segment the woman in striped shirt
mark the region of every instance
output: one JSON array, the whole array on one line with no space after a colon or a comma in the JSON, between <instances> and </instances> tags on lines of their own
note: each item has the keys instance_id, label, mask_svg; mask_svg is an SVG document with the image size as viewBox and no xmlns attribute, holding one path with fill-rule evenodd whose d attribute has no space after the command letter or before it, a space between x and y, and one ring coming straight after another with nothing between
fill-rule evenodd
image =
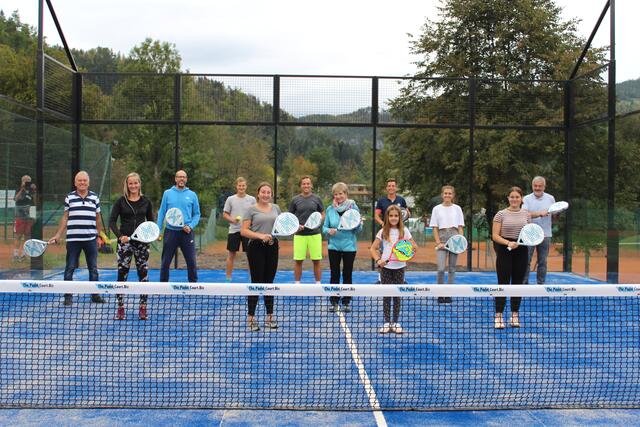
<instances>
[{"instance_id":1,"label":"woman in striped shirt","mask_svg":"<svg viewBox=\"0 0 640 427\"><path fill-rule=\"evenodd\" d=\"M513 187L509 190L508 197L509 207L498 212L494 217L492 231L492 237L496 254L496 271L499 284L523 284L526 273L528 258L528 250L526 246L519 246L517 241L521 228L532 221L528 211L522 208L523 192L519 187ZM494 328L499 329L504 329L503 311L506 304L506 297L495 297L495 311ZM519 316L519 308L521 301L521 297L511 297L511 316L509 324L513 327L520 327Z\"/></svg>"}]
</instances>

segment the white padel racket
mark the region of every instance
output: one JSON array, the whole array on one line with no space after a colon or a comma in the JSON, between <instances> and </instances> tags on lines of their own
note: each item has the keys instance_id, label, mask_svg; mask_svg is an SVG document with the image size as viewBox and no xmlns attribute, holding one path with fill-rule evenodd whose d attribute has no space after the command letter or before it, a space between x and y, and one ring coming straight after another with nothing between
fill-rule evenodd
<instances>
[{"instance_id":1,"label":"white padel racket","mask_svg":"<svg viewBox=\"0 0 640 427\"><path fill-rule=\"evenodd\" d=\"M564 201L560 201L552 204L548 209L548 213L551 214L558 214L565 211L569 208L569 206L568 202Z\"/></svg>"},{"instance_id":2,"label":"white padel racket","mask_svg":"<svg viewBox=\"0 0 640 427\"><path fill-rule=\"evenodd\" d=\"M26 240L23 246L23 252L26 256L33 257L38 257L42 255L46 250L48 246L48 242L46 241L35 239Z\"/></svg>"},{"instance_id":3,"label":"white padel racket","mask_svg":"<svg viewBox=\"0 0 640 427\"><path fill-rule=\"evenodd\" d=\"M347 209L342 215L338 226L338 230L352 230L358 227L361 223L361 215L357 210L353 209Z\"/></svg>"},{"instance_id":4,"label":"white padel racket","mask_svg":"<svg viewBox=\"0 0 640 427\"><path fill-rule=\"evenodd\" d=\"M542 228L537 224L530 223L524 226L521 230L517 241L518 245L529 246L536 246L540 244L544 239L544 232ZM512 250L509 246L507 250Z\"/></svg>"},{"instance_id":5,"label":"white padel racket","mask_svg":"<svg viewBox=\"0 0 640 427\"><path fill-rule=\"evenodd\" d=\"M172 208L167 211L165 218L166 222L171 226L181 228L185 226L184 220L184 216L180 209L176 208Z\"/></svg>"},{"instance_id":6,"label":"white padel racket","mask_svg":"<svg viewBox=\"0 0 640 427\"><path fill-rule=\"evenodd\" d=\"M409 217L409 212L407 208L401 208L402 221L405 222L407 222L410 216Z\"/></svg>"},{"instance_id":7,"label":"white padel racket","mask_svg":"<svg viewBox=\"0 0 640 427\"><path fill-rule=\"evenodd\" d=\"M290 236L296 233L299 229L299 222L297 217L293 214L289 212L285 212L277 215L271 234L274 236Z\"/></svg>"},{"instance_id":8,"label":"white padel racket","mask_svg":"<svg viewBox=\"0 0 640 427\"><path fill-rule=\"evenodd\" d=\"M321 213L316 211L311 214L306 221L304 225L305 228L313 230L313 229L317 229L321 225L322 221L322 215Z\"/></svg>"},{"instance_id":9,"label":"white padel racket","mask_svg":"<svg viewBox=\"0 0 640 427\"><path fill-rule=\"evenodd\" d=\"M467 240L462 234L458 234L450 237L445 244L444 249L455 254L461 254L467 250L468 244Z\"/></svg>"},{"instance_id":10,"label":"white padel racket","mask_svg":"<svg viewBox=\"0 0 640 427\"><path fill-rule=\"evenodd\" d=\"M158 239L160 231L156 223L152 221L146 221L139 225L131 236L130 239L138 241L144 243L150 243Z\"/></svg>"}]
</instances>

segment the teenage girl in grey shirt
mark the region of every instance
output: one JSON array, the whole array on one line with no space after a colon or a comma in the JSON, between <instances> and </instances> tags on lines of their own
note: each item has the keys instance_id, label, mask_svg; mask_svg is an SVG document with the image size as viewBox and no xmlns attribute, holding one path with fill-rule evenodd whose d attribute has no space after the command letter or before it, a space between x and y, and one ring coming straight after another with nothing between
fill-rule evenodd
<instances>
[{"instance_id":1,"label":"teenage girl in grey shirt","mask_svg":"<svg viewBox=\"0 0 640 427\"><path fill-rule=\"evenodd\" d=\"M242 236L250 239L247 250L247 255L252 283L273 283L277 269L278 261L278 242L271 234L276 217L281 213L280 208L276 205L271 203L273 192L270 184L263 182L257 188L257 202L245 211L241 232ZM248 324L251 331L259 331L260 327L255 318L255 313L258 302L260 296L248 296ZM273 318L274 297L265 295L264 300L267 315L264 326L269 329L277 329L277 323Z\"/></svg>"}]
</instances>

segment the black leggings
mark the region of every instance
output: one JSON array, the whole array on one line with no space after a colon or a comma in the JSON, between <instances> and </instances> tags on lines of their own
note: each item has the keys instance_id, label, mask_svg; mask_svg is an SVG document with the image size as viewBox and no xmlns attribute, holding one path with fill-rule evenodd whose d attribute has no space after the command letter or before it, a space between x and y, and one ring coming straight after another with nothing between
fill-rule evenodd
<instances>
[{"instance_id":1,"label":"black leggings","mask_svg":"<svg viewBox=\"0 0 640 427\"><path fill-rule=\"evenodd\" d=\"M132 258L135 258L135 262L138 278L140 282L148 282L148 276L149 244L131 240L126 243L118 242L117 250L118 278L118 282L122 282L127 281ZM118 305L124 305L124 299L122 294L117 294ZM140 304L147 304L147 295L140 294Z\"/></svg>"},{"instance_id":2,"label":"black leggings","mask_svg":"<svg viewBox=\"0 0 640 427\"><path fill-rule=\"evenodd\" d=\"M384 319L386 323L397 323L399 318L401 303L401 297L383 297L383 309ZM381 284L404 284L405 267L398 269L393 269L381 268L380 275ZM393 300L393 318L391 318L391 304Z\"/></svg>"},{"instance_id":3,"label":"black leggings","mask_svg":"<svg viewBox=\"0 0 640 427\"><path fill-rule=\"evenodd\" d=\"M521 246L511 251L508 250L506 245L501 245L494 242L494 249L496 253L496 271L498 280L498 284L523 284L527 270L528 256L528 248L525 246ZM506 297L495 297L495 313L503 313L506 303ZM518 313L522 297L511 297L511 313Z\"/></svg>"},{"instance_id":4,"label":"black leggings","mask_svg":"<svg viewBox=\"0 0 640 427\"><path fill-rule=\"evenodd\" d=\"M346 252L328 249L328 254L331 274L330 279L330 284L339 284L341 273L340 267L341 261L343 266L342 273L343 284L352 284L352 275L353 267L356 255L356 252ZM339 304L341 297L337 296L332 296L330 299L331 304ZM344 296L341 303L348 306L352 298L348 296Z\"/></svg>"},{"instance_id":5,"label":"black leggings","mask_svg":"<svg viewBox=\"0 0 640 427\"><path fill-rule=\"evenodd\" d=\"M259 240L251 240L247 249L247 255L251 278L251 283L273 283L277 269L278 263L278 243L276 240L273 245L265 244ZM259 296L248 296L248 314L254 317L259 298ZM267 315L273 315L274 297L265 295L264 302Z\"/></svg>"}]
</instances>

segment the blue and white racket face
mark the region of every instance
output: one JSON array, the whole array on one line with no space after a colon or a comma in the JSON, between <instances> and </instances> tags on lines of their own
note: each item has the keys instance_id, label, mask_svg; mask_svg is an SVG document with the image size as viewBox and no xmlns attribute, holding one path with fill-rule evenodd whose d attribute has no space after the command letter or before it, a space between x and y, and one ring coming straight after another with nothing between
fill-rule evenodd
<instances>
[{"instance_id":1,"label":"blue and white racket face","mask_svg":"<svg viewBox=\"0 0 640 427\"><path fill-rule=\"evenodd\" d=\"M271 234L275 236L289 236L295 234L299 229L299 222L297 217L293 214L289 212L285 212L278 215L274 223L273 229Z\"/></svg>"},{"instance_id":2,"label":"blue and white racket face","mask_svg":"<svg viewBox=\"0 0 640 427\"><path fill-rule=\"evenodd\" d=\"M548 209L548 213L553 214L561 213L569 208L569 206L568 202L564 201L560 201L552 204Z\"/></svg>"},{"instance_id":3,"label":"blue and white racket face","mask_svg":"<svg viewBox=\"0 0 640 427\"><path fill-rule=\"evenodd\" d=\"M313 212L308 218L304 225L305 228L312 229L316 229L321 226L322 218L322 214L319 212Z\"/></svg>"},{"instance_id":4,"label":"blue and white racket face","mask_svg":"<svg viewBox=\"0 0 640 427\"><path fill-rule=\"evenodd\" d=\"M518 243L527 246L536 246L540 244L544 239L544 231L539 225L535 224L527 224L521 229L518 240Z\"/></svg>"},{"instance_id":5,"label":"blue and white racket face","mask_svg":"<svg viewBox=\"0 0 640 427\"><path fill-rule=\"evenodd\" d=\"M352 230L356 228L360 225L361 221L361 215L357 210L353 209L348 209L350 210L345 211L341 217L339 225L337 230Z\"/></svg>"},{"instance_id":6,"label":"blue and white racket face","mask_svg":"<svg viewBox=\"0 0 640 427\"><path fill-rule=\"evenodd\" d=\"M467 239L463 235L457 234L459 235L454 235L450 237L447 241L445 245L445 249L455 254L460 254L466 251L468 244Z\"/></svg>"},{"instance_id":7,"label":"blue and white racket face","mask_svg":"<svg viewBox=\"0 0 640 427\"><path fill-rule=\"evenodd\" d=\"M180 209L176 208L172 208L167 211L165 218L166 222L171 226L176 227L184 227L184 217Z\"/></svg>"},{"instance_id":8,"label":"blue and white racket face","mask_svg":"<svg viewBox=\"0 0 640 427\"><path fill-rule=\"evenodd\" d=\"M48 245L48 242L36 239L30 239L25 242L23 248L23 253L30 257L38 257L42 255L45 251Z\"/></svg>"},{"instance_id":9,"label":"blue and white racket face","mask_svg":"<svg viewBox=\"0 0 640 427\"><path fill-rule=\"evenodd\" d=\"M134 232L130 238L144 243L149 243L157 240L160 234L160 231L156 223L151 221L146 221L139 225Z\"/></svg>"}]
</instances>

